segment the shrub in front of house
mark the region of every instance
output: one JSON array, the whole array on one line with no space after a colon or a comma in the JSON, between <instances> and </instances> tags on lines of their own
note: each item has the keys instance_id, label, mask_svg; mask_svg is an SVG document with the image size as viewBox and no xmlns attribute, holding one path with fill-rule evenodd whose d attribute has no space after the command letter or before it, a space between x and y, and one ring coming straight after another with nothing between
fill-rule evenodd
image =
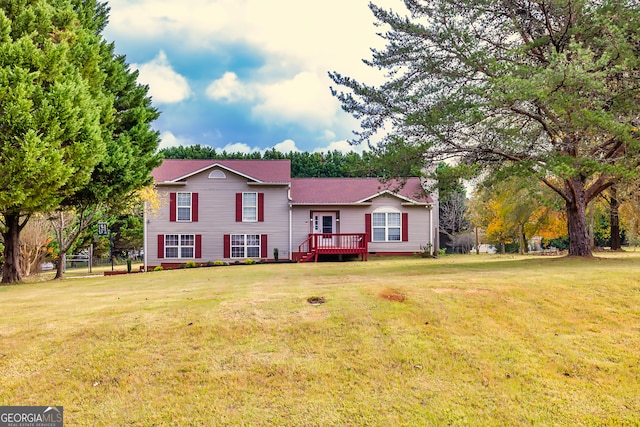
<instances>
[{"instance_id":1,"label":"shrub in front of house","mask_svg":"<svg viewBox=\"0 0 640 427\"><path fill-rule=\"evenodd\" d=\"M161 266L156 266L153 271L162 271L165 269Z\"/></svg>"},{"instance_id":2,"label":"shrub in front of house","mask_svg":"<svg viewBox=\"0 0 640 427\"><path fill-rule=\"evenodd\" d=\"M186 262L185 267L188 268L195 268L197 266L195 261L191 260L190 260Z\"/></svg>"},{"instance_id":3,"label":"shrub in front of house","mask_svg":"<svg viewBox=\"0 0 640 427\"><path fill-rule=\"evenodd\" d=\"M248 265L252 265L256 263L257 262L252 259L249 258L245 260L245 264Z\"/></svg>"},{"instance_id":4,"label":"shrub in front of house","mask_svg":"<svg viewBox=\"0 0 640 427\"><path fill-rule=\"evenodd\" d=\"M420 245L420 250L418 253L419 256L423 258L432 258L433 256L433 247L431 243L427 243L426 245Z\"/></svg>"},{"instance_id":5,"label":"shrub in front of house","mask_svg":"<svg viewBox=\"0 0 640 427\"><path fill-rule=\"evenodd\" d=\"M227 265L226 263L220 260L215 260L217 261L214 261L213 265L216 266L222 266Z\"/></svg>"}]
</instances>

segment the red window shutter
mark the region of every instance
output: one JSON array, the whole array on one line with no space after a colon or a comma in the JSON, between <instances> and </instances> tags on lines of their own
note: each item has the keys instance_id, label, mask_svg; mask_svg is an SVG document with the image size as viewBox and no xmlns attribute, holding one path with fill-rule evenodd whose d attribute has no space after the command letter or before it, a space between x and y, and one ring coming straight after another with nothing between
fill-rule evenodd
<instances>
[{"instance_id":1,"label":"red window shutter","mask_svg":"<svg viewBox=\"0 0 640 427\"><path fill-rule=\"evenodd\" d=\"M164 244L165 240L164 239L164 235L160 234L157 237L157 241L158 251L157 256L159 259L163 259L165 254L164 253Z\"/></svg>"},{"instance_id":2,"label":"red window shutter","mask_svg":"<svg viewBox=\"0 0 640 427\"><path fill-rule=\"evenodd\" d=\"M407 242L409 239L409 234L408 217L408 213L402 213L402 235L401 237L403 242Z\"/></svg>"},{"instance_id":3,"label":"red window shutter","mask_svg":"<svg viewBox=\"0 0 640 427\"><path fill-rule=\"evenodd\" d=\"M195 258L202 258L202 235L198 234L196 235L195 236Z\"/></svg>"},{"instance_id":4,"label":"red window shutter","mask_svg":"<svg viewBox=\"0 0 640 427\"><path fill-rule=\"evenodd\" d=\"M262 235L261 236L261 258L267 258L268 256L267 236L268 235L264 234Z\"/></svg>"},{"instance_id":5,"label":"red window shutter","mask_svg":"<svg viewBox=\"0 0 640 427\"><path fill-rule=\"evenodd\" d=\"M258 222L264 222L264 193L258 193Z\"/></svg>"},{"instance_id":6,"label":"red window shutter","mask_svg":"<svg viewBox=\"0 0 640 427\"><path fill-rule=\"evenodd\" d=\"M198 219L198 208L199 202L198 193L192 193L192 221L197 223Z\"/></svg>"},{"instance_id":7,"label":"red window shutter","mask_svg":"<svg viewBox=\"0 0 640 427\"><path fill-rule=\"evenodd\" d=\"M175 223L176 219L176 213L177 209L176 194L174 191L169 194L170 198L170 204L169 202L170 208L170 221Z\"/></svg>"},{"instance_id":8,"label":"red window shutter","mask_svg":"<svg viewBox=\"0 0 640 427\"><path fill-rule=\"evenodd\" d=\"M366 242L371 242L371 238L372 230L371 231L372 218L371 214L365 214L365 228L366 238Z\"/></svg>"},{"instance_id":9,"label":"red window shutter","mask_svg":"<svg viewBox=\"0 0 640 427\"><path fill-rule=\"evenodd\" d=\"M224 250L223 257L226 258L230 258L231 256L231 247L230 243L231 243L230 235L226 234L228 235L224 235Z\"/></svg>"},{"instance_id":10,"label":"red window shutter","mask_svg":"<svg viewBox=\"0 0 640 427\"><path fill-rule=\"evenodd\" d=\"M242 201L242 193L236 193L236 222L242 222L242 214L243 210Z\"/></svg>"}]
</instances>

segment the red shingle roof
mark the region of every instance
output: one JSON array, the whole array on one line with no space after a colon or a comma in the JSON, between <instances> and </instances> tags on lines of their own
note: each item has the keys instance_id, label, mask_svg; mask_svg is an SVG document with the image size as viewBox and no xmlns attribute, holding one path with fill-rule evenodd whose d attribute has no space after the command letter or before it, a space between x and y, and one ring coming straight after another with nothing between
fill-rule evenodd
<instances>
[{"instance_id":1,"label":"red shingle roof","mask_svg":"<svg viewBox=\"0 0 640 427\"><path fill-rule=\"evenodd\" d=\"M165 159L161 165L152 171L152 176L157 183L174 181L186 177L190 176L199 171L210 169L213 165L219 165L225 168L239 173L260 182L271 183L289 183L291 179L290 176L290 160L197 160Z\"/></svg>"},{"instance_id":2,"label":"red shingle roof","mask_svg":"<svg viewBox=\"0 0 640 427\"><path fill-rule=\"evenodd\" d=\"M433 199L422 191L420 178L409 178L404 186L400 187L398 181L392 181L388 183L381 183L377 178L300 178L290 179L290 160L197 160L165 159L162 165L152 171L152 175L156 183L175 182L186 178L200 172L209 170L215 165L234 171L258 182L269 183L291 183L291 196L293 204L350 204L362 202L382 193L389 192L395 194L409 202L422 203L432 203Z\"/></svg>"},{"instance_id":3,"label":"red shingle roof","mask_svg":"<svg viewBox=\"0 0 640 427\"><path fill-rule=\"evenodd\" d=\"M425 203L432 203L433 199L422 191L421 183L419 178L409 178L404 186L399 189L399 181L394 181L387 183L381 183L377 178L293 178L291 186L291 196L293 203L300 204L347 204L361 202L381 193L386 192L394 193L410 202Z\"/></svg>"}]
</instances>

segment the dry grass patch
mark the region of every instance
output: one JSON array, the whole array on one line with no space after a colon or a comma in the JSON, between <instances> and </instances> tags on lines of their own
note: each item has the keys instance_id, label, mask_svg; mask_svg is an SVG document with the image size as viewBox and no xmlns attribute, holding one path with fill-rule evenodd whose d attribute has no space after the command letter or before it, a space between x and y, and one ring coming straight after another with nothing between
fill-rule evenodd
<instances>
[{"instance_id":1,"label":"dry grass patch","mask_svg":"<svg viewBox=\"0 0 640 427\"><path fill-rule=\"evenodd\" d=\"M67 424L101 426L312 425L636 425L640 406L640 254L605 254L593 261L551 258L459 256L425 260L416 258L333 264L264 265L247 267L188 269L128 276L44 282L0 288L0 405L64 405ZM326 304L310 305L309 296L323 296ZM400 304L381 295L402 295L405 300Z\"/></svg>"},{"instance_id":2,"label":"dry grass patch","mask_svg":"<svg viewBox=\"0 0 640 427\"><path fill-rule=\"evenodd\" d=\"M406 297L405 296L402 292L396 289L390 288L385 288L379 292L378 295L381 298L391 301L400 302L404 302Z\"/></svg>"}]
</instances>

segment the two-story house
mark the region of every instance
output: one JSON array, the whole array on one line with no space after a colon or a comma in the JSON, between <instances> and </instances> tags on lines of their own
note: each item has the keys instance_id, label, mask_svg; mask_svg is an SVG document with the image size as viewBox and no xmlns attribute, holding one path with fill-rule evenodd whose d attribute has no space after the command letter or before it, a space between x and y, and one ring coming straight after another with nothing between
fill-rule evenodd
<instances>
[{"instance_id":1,"label":"two-story house","mask_svg":"<svg viewBox=\"0 0 640 427\"><path fill-rule=\"evenodd\" d=\"M281 260L306 261L317 260L324 256L358 256L365 260L370 255L399 255L415 253L423 247L437 248L438 209L436 200L423 192L419 178L408 178L404 186L380 182L374 178L290 178L290 160L167 160L152 172L162 205L158 213L147 213L145 228L145 254L147 269L158 265L176 267L190 260L200 263L219 260L230 262L248 259L274 259L275 248Z\"/></svg>"}]
</instances>

